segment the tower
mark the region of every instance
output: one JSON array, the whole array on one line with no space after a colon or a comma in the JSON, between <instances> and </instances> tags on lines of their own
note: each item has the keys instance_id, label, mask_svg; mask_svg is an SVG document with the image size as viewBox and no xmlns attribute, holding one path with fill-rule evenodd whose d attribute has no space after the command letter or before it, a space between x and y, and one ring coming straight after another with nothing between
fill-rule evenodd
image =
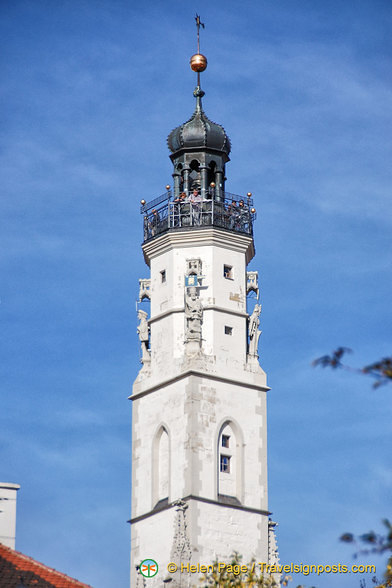
<instances>
[{"instance_id":1,"label":"tower","mask_svg":"<svg viewBox=\"0 0 392 588\"><path fill-rule=\"evenodd\" d=\"M173 167L173 190L168 185L164 194L148 203L141 201L144 224L143 254L151 276L140 280L138 320L142 367L135 381L131 398L133 404L131 558L131 586L144 586L144 580L138 567L142 560L152 558L159 564L158 574L148 579L148 586L192 586L198 584L198 575L192 574L188 564L210 564L215 560L226 561L235 550L248 562L253 558L266 563L276 563L277 553L272 522L268 520L267 479L266 377L258 362L259 317L260 313L258 272L246 270L255 253L253 237L254 208L251 194L241 197L227 192L225 170L231 148L230 141L223 127L209 120L203 109L200 74L207 66L207 60L200 52L198 41L198 51L191 59L191 68L197 72L196 107L190 119L169 133L168 141ZM177 572L169 573L166 566L171 561L177 566ZM201 24L197 16L197 32Z\"/></svg>"}]
</instances>

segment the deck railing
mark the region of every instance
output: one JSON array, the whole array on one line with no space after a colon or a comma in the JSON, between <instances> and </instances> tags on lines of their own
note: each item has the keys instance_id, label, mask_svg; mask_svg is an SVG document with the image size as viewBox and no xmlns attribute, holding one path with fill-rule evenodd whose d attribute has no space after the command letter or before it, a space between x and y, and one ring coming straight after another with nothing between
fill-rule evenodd
<instances>
[{"instance_id":1,"label":"deck railing","mask_svg":"<svg viewBox=\"0 0 392 588\"><path fill-rule=\"evenodd\" d=\"M222 199L217 201L212 198L205 199L197 198L187 198L171 200L169 195L166 202L157 207L141 210L144 214L144 242L169 230L180 230L213 226L249 235L253 235L253 221L256 215L250 198L246 198L226 193Z\"/></svg>"}]
</instances>

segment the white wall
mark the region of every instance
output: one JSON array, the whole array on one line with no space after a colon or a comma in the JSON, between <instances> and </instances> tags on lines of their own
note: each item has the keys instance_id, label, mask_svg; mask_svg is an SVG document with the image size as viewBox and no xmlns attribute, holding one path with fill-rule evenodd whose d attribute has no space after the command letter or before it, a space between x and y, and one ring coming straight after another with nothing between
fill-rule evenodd
<instances>
[{"instance_id":1,"label":"white wall","mask_svg":"<svg viewBox=\"0 0 392 588\"><path fill-rule=\"evenodd\" d=\"M266 377L257 362L247 363L246 266L254 252L251 238L212 230L163 235L144 246L145 257L151 267L151 361L141 369L133 387L132 519L137 519L132 525L132 568L144 558L152 558L165 567L169 559L173 542L175 511L173 507L153 512L167 490L167 505L184 498L189 507L186 512L193 563L211 563L216 556L228 558L233 551L241 552L245 561L255 557L267 562L268 554L268 505L267 482ZM187 263L191 259L200 259L202 263L202 284L198 290L203 308L202 340L201 353L193 355L184 344L185 336L184 298ZM219 467L219 438L225 425L236 445L232 449L233 471L225 478ZM236 504L222 504L222 495L230 496ZM231 278L224 277L224 264L232 267ZM162 586L161 578L147 581L152 586ZM225 325L232 328L232 334L225 334ZM165 444L161 445L163 430ZM162 271L167 279L162 282Z\"/></svg>"},{"instance_id":2,"label":"white wall","mask_svg":"<svg viewBox=\"0 0 392 588\"><path fill-rule=\"evenodd\" d=\"M17 492L20 487L19 485L10 483L0 483L0 543L1 543L15 550L16 520L16 512Z\"/></svg>"}]
</instances>

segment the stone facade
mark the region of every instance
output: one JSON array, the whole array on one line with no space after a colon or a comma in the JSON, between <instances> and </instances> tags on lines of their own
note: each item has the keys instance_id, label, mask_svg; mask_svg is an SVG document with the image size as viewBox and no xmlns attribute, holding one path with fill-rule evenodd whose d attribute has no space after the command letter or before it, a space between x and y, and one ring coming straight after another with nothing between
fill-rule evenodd
<instances>
[{"instance_id":1,"label":"stone facade","mask_svg":"<svg viewBox=\"0 0 392 588\"><path fill-rule=\"evenodd\" d=\"M247 264L254 255L253 238L243 235L230 235L217 228L162 234L143 246L145 259L151 270L150 295L151 312L149 320L151 362L143 364L133 388L133 443L131 585L136 587L138 563L150 557L159 563L159 575L148 580L148 586L160 586L167 579L173 587L198 585L198 575L169 575L166 564L178 558L178 501L187 507L182 510L183 544L188 546L190 563L208 564L217 559L225 561L234 550L242 553L245 562L255 557L258 561L269 561L270 542L268 524L266 398L268 389L265 375L256 358L249 356L247 297ZM201 346L189 348L187 338L186 297L190 288L194 288L202 306ZM190 261L198 259L201 270L189 271ZM189 275L197 276L189 281Z\"/></svg>"},{"instance_id":2,"label":"stone facade","mask_svg":"<svg viewBox=\"0 0 392 588\"><path fill-rule=\"evenodd\" d=\"M256 215L251 192L242 197L226 192L226 165L229 161L231 142L223 127L209 119L203 110L200 74L207 67L207 59L198 53L191 58L191 68L197 73L196 106L192 117L169 133L168 141L173 167L173 189L167 184L165 193L149 202L141 201L144 237L143 254L151 275L139 279L138 326L142 367L134 383L132 395L132 466L131 587L189 587L199 585L200 574L181 573L181 566L207 565L228 560L234 551L241 554L245 563L251 560L276 563L278 556L274 532L275 523L269 522L267 474L266 376L259 363L259 346L261 315L260 290L258 272L247 268L254 255L253 225ZM201 22L197 15L198 47Z\"/></svg>"}]
</instances>

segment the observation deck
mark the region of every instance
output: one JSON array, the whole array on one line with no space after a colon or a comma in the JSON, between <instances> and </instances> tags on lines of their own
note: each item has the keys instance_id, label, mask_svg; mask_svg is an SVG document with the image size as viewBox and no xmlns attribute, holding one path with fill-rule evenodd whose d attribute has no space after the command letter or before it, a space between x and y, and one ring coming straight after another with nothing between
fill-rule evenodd
<instances>
[{"instance_id":1,"label":"observation deck","mask_svg":"<svg viewBox=\"0 0 392 588\"><path fill-rule=\"evenodd\" d=\"M219 197L211 193L206 194L206 198L184 194L174 197L170 189L166 193L148 203L143 203L140 210L144 217L144 243L168 231L180 231L213 226L232 232L253 236L253 222L256 216L252 198L248 196L244 197L226 192L220 192Z\"/></svg>"}]
</instances>

